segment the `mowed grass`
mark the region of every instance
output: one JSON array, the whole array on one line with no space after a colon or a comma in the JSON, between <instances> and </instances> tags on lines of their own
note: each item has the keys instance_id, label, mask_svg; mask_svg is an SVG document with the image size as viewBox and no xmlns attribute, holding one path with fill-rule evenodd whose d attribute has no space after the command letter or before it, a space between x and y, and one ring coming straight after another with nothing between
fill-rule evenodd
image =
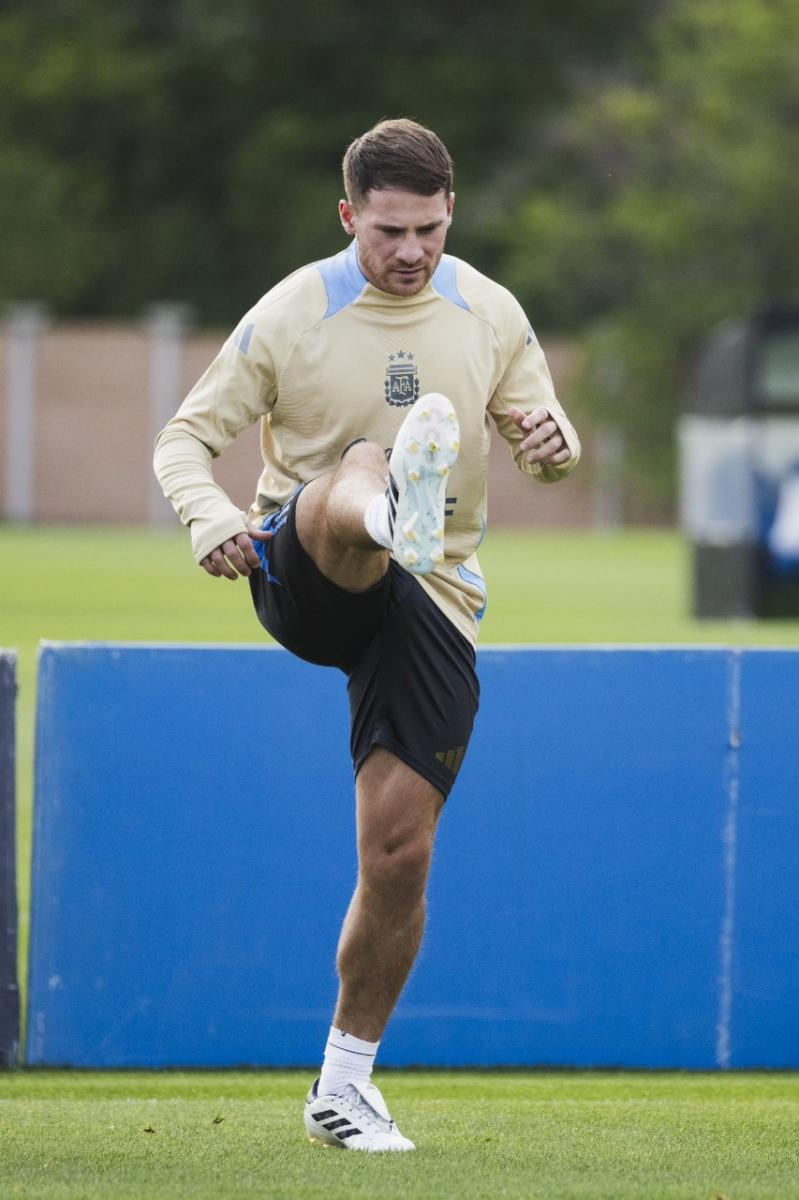
<instances>
[{"instance_id":1,"label":"mowed grass","mask_svg":"<svg viewBox=\"0 0 799 1200\"><path fill-rule=\"evenodd\" d=\"M416 1154L367 1156L309 1145L302 1130L301 1107L308 1076L301 1073L35 1073L0 1077L0 1196L39 1200L241 1200L252 1197L280 1200L348 1200L352 1197L393 1200L473 1200L500 1197L558 1200L790 1200L799 1196L799 1081L795 1076L574 1073L386 1073L378 1077L401 1128L418 1142Z\"/></svg>"}]
</instances>

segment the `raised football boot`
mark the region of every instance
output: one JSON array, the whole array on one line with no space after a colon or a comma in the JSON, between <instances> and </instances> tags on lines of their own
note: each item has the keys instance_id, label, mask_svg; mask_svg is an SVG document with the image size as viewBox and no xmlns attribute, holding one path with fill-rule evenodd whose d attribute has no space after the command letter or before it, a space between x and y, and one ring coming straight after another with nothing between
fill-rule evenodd
<instances>
[{"instance_id":1,"label":"raised football boot","mask_svg":"<svg viewBox=\"0 0 799 1200\"><path fill-rule=\"evenodd\" d=\"M311 1087L305 1102L304 1123L310 1140L322 1145L363 1152L401 1152L415 1150L414 1143L402 1135L391 1117L381 1093L375 1084L355 1082L348 1084L345 1096L334 1095L318 1096L318 1078Z\"/></svg>"},{"instance_id":2,"label":"raised football boot","mask_svg":"<svg viewBox=\"0 0 799 1200\"><path fill-rule=\"evenodd\" d=\"M387 492L393 553L398 563L412 574L425 575L444 562L444 529L447 483L460 448L459 424L453 406L447 397L437 392L420 397L411 408L400 427L391 452L389 481Z\"/></svg>"}]
</instances>

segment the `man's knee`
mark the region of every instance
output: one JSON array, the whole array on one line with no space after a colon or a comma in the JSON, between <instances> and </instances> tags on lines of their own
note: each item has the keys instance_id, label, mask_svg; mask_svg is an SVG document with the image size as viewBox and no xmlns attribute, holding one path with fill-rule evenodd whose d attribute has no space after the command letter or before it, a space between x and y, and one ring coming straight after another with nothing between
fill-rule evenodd
<instances>
[{"instance_id":1,"label":"man's knee","mask_svg":"<svg viewBox=\"0 0 799 1200\"><path fill-rule=\"evenodd\" d=\"M361 882L366 891L386 903L400 908L416 905L424 894L432 852L432 837L427 834L417 834L379 839L375 845L362 850L360 869Z\"/></svg>"},{"instance_id":2,"label":"man's knee","mask_svg":"<svg viewBox=\"0 0 799 1200\"><path fill-rule=\"evenodd\" d=\"M389 471L384 450L374 442L358 442L351 446L335 470L314 480L305 487L298 498L296 510L297 531L301 544L327 575L329 564L323 565L318 561L330 552L337 560L346 550L355 549L361 555L365 549L372 552L376 549L363 524L363 510L369 497L384 488Z\"/></svg>"},{"instance_id":3,"label":"man's knee","mask_svg":"<svg viewBox=\"0 0 799 1200\"><path fill-rule=\"evenodd\" d=\"M385 451L378 443L365 440L361 440L353 443L344 450L336 475L340 475L355 469L373 470L381 474L387 475L389 470Z\"/></svg>"}]
</instances>

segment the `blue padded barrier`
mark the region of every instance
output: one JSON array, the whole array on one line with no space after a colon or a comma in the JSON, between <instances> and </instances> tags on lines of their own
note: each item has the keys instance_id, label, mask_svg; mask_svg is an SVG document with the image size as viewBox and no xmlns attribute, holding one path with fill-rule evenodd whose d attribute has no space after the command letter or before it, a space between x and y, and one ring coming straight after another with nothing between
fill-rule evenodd
<instances>
[{"instance_id":1,"label":"blue padded barrier","mask_svg":"<svg viewBox=\"0 0 799 1200\"><path fill-rule=\"evenodd\" d=\"M16 653L10 650L0 650L0 1067L16 1066L19 1046L19 998L17 976L17 908L16 885L15 761Z\"/></svg>"},{"instance_id":2,"label":"blue padded barrier","mask_svg":"<svg viewBox=\"0 0 799 1200\"><path fill-rule=\"evenodd\" d=\"M478 655L483 698L475 738L444 814L432 874L426 944L380 1049L383 1065L799 1066L799 1019L796 1008L797 774L788 699L799 689L799 653L692 649L486 648ZM318 1061L335 997L334 946L356 873L344 678L270 648L49 645L41 653L37 723L36 810L27 1060L34 1064L89 1066L311 1065Z\"/></svg>"},{"instance_id":3,"label":"blue padded barrier","mask_svg":"<svg viewBox=\"0 0 799 1200\"><path fill-rule=\"evenodd\" d=\"M758 1066L762 1060L762 1046L769 1046L768 1064L775 1067L799 1066L799 719L799 686L798 655L750 652L742 654L740 686L741 751L732 799L734 839L730 848L734 866L734 943L729 952L728 974L731 999L730 1061L737 1066Z\"/></svg>"}]
</instances>

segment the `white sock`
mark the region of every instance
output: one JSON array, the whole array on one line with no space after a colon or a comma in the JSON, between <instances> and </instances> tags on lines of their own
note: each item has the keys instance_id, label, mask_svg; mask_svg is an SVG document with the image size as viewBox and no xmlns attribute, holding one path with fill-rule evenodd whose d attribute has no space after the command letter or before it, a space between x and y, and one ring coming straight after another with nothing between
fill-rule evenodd
<instances>
[{"instance_id":1,"label":"white sock","mask_svg":"<svg viewBox=\"0 0 799 1200\"><path fill-rule=\"evenodd\" d=\"M364 524L368 534L376 544L387 549L391 549L393 544L389 523L389 511L388 500L385 494L378 494L369 501L364 513Z\"/></svg>"},{"instance_id":2,"label":"white sock","mask_svg":"<svg viewBox=\"0 0 799 1200\"><path fill-rule=\"evenodd\" d=\"M379 1042L369 1042L358 1038L331 1026L326 1048L318 1088L318 1095L343 1095L349 1083L356 1081L365 1084L369 1082Z\"/></svg>"}]
</instances>

